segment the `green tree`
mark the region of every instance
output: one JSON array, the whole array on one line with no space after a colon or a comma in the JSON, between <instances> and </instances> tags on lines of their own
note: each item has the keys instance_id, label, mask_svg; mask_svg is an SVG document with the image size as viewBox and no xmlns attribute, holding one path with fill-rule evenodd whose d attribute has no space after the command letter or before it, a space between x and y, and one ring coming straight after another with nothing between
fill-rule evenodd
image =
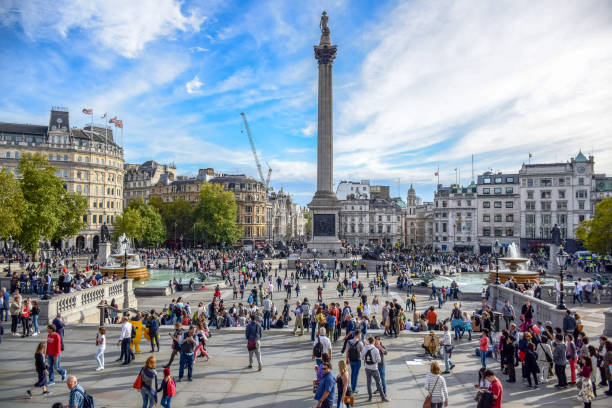
<instances>
[{"instance_id":1,"label":"green tree","mask_svg":"<svg viewBox=\"0 0 612 408\"><path fill-rule=\"evenodd\" d=\"M7 239L11 236L16 236L20 234L25 204L23 195L18 182L4 167L0 171L0 238Z\"/></svg>"},{"instance_id":2,"label":"green tree","mask_svg":"<svg viewBox=\"0 0 612 408\"><path fill-rule=\"evenodd\" d=\"M193 217L194 211L194 207L191 203L179 198L178 200L166 204L164 211L164 221L167 231L168 239L171 240L178 239L181 235L186 239L193 235L193 231L194 221Z\"/></svg>"},{"instance_id":3,"label":"green tree","mask_svg":"<svg viewBox=\"0 0 612 408\"><path fill-rule=\"evenodd\" d=\"M20 245L29 252L36 253L40 239L53 240L60 240L76 234L86 226L82 218L86 215L87 201L79 194L69 194L65 189L63 180L55 176L56 168L50 165L45 157L38 153L33 155L27 154L20 161L18 171L22 176L20 186L25 202L22 226L21 231L17 236Z\"/></svg>"},{"instance_id":4,"label":"green tree","mask_svg":"<svg viewBox=\"0 0 612 408\"><path fill-rule=\"evenodd\" d=\"M235 198L233 193L225 191L221 185L209 183L202 184L199 200L194 209L195 230L197 235L202 235L208 244L222 244L233 245L237 242L241 235L241 231L236 224L237 208Z\"/></svg>"},{"instance_id":5,"label":"green tree","mask_svg":"<svg viewBox=\"0 0 612 408\"><path fill-rule=\"evenodd\" d=\"M158 210L150 204L145 204L142 199L132 201L124 211L124 213L116 219L114 232L115 238L124 233L129 237L135 240L145 246L151 247L164 241L166 233L162 218Z\"/></svg>"},{"instance_id":6,"label":"green tree","mask_svg":"<svg viewBox=\"0 0 612 408\"><path fill-rule=\"evenodd\" d=\"M607 197L597 204L593 218L589 220L582 221L576 230L577 237L581 240L587 249L592 252L602 255L612 254L612 197Z\"/></svg>"}]
</instances>

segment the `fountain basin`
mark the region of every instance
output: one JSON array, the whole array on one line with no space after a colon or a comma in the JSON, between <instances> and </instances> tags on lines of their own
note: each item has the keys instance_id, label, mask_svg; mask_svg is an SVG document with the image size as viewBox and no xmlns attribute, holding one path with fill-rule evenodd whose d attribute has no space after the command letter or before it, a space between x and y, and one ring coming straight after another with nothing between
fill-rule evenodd
<instances>
[{"instance_id":1,"label":"fountain basin","mask_svg":"<svg viewBox=\"0 0 612 408\"><path fill-rule=\"evenodd\" d=\"M150 275L147 270L146 266L141 266L137 267L127 267L126 269L128 278L136 280L146 280L150 278ZM116 274L120 277L123 277L124 272L124 268L120 266L105 266L100 268L102 273Z\"/></svg>"}]
</instances>

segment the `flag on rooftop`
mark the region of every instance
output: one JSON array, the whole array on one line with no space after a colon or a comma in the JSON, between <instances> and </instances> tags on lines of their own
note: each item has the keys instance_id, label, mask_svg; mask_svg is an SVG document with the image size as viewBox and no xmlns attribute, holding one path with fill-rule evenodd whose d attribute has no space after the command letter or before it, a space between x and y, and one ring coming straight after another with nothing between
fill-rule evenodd
<instances>
[{"instance_id":1,"label":"flag on rooftop","mask_svg":"<svg viewBox=\"0 0 612 408\"><path fill-rule=\"evenodd\" d=\"M83 108L82 111L84 114L88 114L89 115L93 114L93 109L91 109Z\"/></svg>"}]
</instances>

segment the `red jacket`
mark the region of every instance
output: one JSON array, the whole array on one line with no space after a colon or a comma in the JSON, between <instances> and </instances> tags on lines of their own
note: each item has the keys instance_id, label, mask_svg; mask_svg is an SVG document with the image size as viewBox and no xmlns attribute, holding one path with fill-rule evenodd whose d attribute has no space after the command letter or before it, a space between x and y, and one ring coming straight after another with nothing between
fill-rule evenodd
<instances>
[{"instance_id":1,"label":"red jacket","mask_svg":"<svg viewBox=\"0 0 612 408\"><path fill-rule=\"evenodd\" d=\"M54 333L48 334L47 341L46 354L52 356L57 356L61 354L61 338L59 334L55 332Z\"/></svg>"}]
</instances>

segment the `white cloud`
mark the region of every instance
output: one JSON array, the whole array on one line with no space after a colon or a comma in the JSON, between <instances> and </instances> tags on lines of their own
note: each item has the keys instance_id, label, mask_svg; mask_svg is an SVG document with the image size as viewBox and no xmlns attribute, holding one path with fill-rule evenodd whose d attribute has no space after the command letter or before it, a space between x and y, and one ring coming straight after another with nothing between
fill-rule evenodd
<instances>
[{"instance_id":1,"label":"white cloud","mask_svg":"<svg viewBox=\"0 0 612 408\"><path fill-rule=\"evenodd\" d=\"M291 153L295 154L304 153L314 152L314 149L310 148L285 148L283 151L287 153Z\"/></svg>"},{"instance_id":2,"label":"white cloud","mask_svg":"<svg viewBox=\"0 0 612 408\"><path fill-rule=\"evenodd\" d=\"M185 84L186 90L189 94L193 94L198 92L203 85L203 84L200 80L197 75L193 78L193 79Z\"/></svg>"},{"instance_id":3,"label":"white cloud","mask_svg":"<svg viewBox=\"0 0 612 408\"><path fill-rule=\"evenodd\" d=\"M209 50L208 48L200 47L201 46L197 46L190 48L190 50L192 53L197 52L208 52Z\"/></svg>"},{"instance_id":4,"label":"white cloud","mask_svg":"<svg viewBox=\"0 0 612 408\"><path fill-rule=\"evenodd\" d=\"M483 169L491 163L517 171L529 151L541 151L540 161L552 160L555 154L566 160L580 149L589 150L593 146L598 149L597 165L601 170L612 167L612 86L612 27L609 23L612 9L609 0L573 2L542 1L537 3L508 1L478 3L478 8L472 2L453 2L444 6L434 2L404 2L373 30L381 40L367 56L362 66L360 80L346 99L337 102L336 150L337 174L359 168L364 173L391 178L398 175L426 174L437 161L443 166L465 165L475 153Z\"/></svg>"},{"instance_id":5,"label":"white cloud","mask_svg":"<svg viewBox=\"0 0 612 408\"><path fill-rule=\"evenodd\" d=\"M198 9L185 12L181 9L182 2L178 0L107 0L101 1L79 0L57 0L52 5L46 0L33 0L27 1L11 0L4 10L0 9L2 20L6 23L18 21L23 27L26 34L32 38L44 38L51 32L59 33L63 37L90 36L100 45L125 57L132 58L141 53L147 44L163 37L170 37L179 32L198 32L206 18L199 15Z\"/></svg>"},{"instance_id":6,"label":"white cloud","mask_svg":"<svg viewBox=\"0 0 612 408\"><path fill-rule=\"evenodd\" d=\"M300 130L303 136L308 137L312 137L317 129L317 127L316 123L312 122L309 122L305 127Z\"/></svg>"}]
</instances>

